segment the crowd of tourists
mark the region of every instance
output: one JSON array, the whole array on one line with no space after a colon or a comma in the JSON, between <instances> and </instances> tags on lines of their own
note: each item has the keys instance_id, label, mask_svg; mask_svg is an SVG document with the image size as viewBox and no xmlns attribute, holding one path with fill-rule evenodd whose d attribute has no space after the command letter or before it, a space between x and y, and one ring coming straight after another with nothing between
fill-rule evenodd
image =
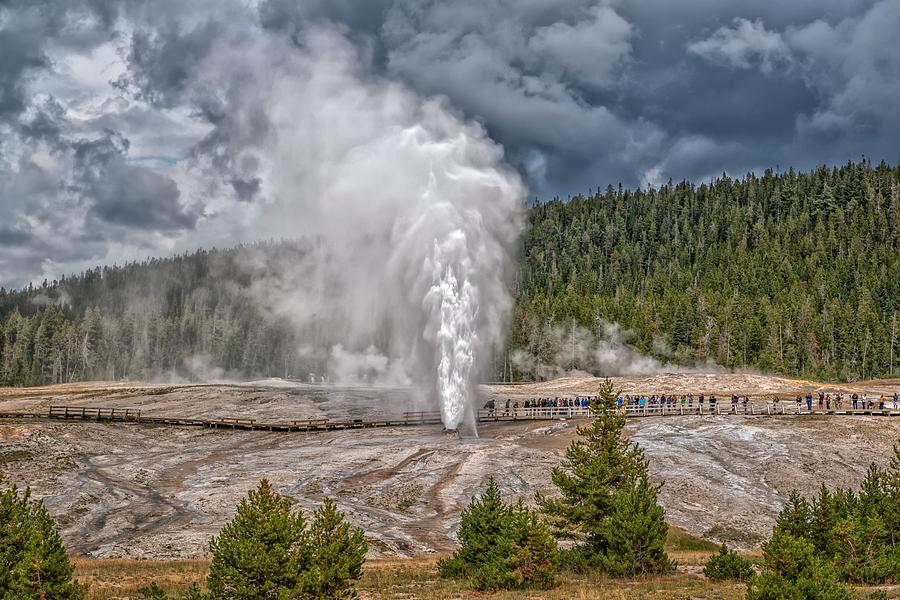
<instances>
[{"instance_id":1,"label":"crowd of tourists","mask_svg":"<svg viewBox=\"0 0 900 600\"><path fill-rule=\"evenodd\" d=\"M794 400L798 414L805 407L808 412L825 412L851 410L873 411L900 410L900 394L894 392L893 396L862 394L855 392L849 394L839 391L800 394ZM671 412L680 409L692 411L698 408L700 412L721 412L723 403L716 395L694 394L681 395L669 394L652 395L634 394L618 395L616 402L619 409L628 412ZM519 409L578 408L586 409L592 401L596 401L598 396L579 396L574 398L566 397L543 397L525 400L521 403L517 400L507 399L499 410L494 400L488 400L483 407L492 414L501 409L503 415L518 414ZM751 412L749 396L740 396L732 394L727 408L731 413ZM778 410L782 405L782 398L773 395L770 401L773 409Z\"/></svg>"}]
</instances>

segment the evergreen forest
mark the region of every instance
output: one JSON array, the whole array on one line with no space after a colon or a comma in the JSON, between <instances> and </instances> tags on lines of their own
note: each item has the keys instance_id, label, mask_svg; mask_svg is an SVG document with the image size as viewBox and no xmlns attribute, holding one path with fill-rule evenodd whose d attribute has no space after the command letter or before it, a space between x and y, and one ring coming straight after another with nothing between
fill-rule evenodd
<instances>
[{"instance_id":1,"label":"evergreen forest","mask_svg":"<svg viewBox=\"0 0 900 600\"><path fill-rule=\"evenodd\" d=\"M605 324L617 323L633 347L666 363L757 370L770 373L841 381L895 375L900 302L900 167L862 161L806 173L767 171L737 179L724 175L708 183L684 182L637 190L609 187L605 191L535 203L528 210L512 291L515 301L507 347L494 353L492 380L516 380L534 377L513 355L550 363L557 359L562 331L585 331L602 338ZM253 279L291 263L307 250L307 242L282 240L98 268L24 289L0 289L0 385L26 386L96 379L199 377L215 374L242 377L301 377L321 369L296 351L308 341L279 316L265 313L246 300ZM573 356L566 368L591 369Z\"/></svg>"}]
</instances>

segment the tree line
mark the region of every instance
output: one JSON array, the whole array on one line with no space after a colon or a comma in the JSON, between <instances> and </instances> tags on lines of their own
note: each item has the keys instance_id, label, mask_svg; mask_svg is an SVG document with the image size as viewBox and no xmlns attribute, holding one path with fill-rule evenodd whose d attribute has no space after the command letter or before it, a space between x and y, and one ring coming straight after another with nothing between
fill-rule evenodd
<instances>
[{"instance_id":1,"label":"tree line","mask_svg":"<svg viewBox=\"0 0 900 600\"><path fill-rule=\"evenodd\" d=\"M529 211L512 293L516 299L506 348L496 348L488 378L515 381L535 376L511 358L518 354L549 365L558 360L561 327L602 337L608 323L618 323L636 350L670 363L756 369L777 374L836 380L868 378L895 374L900 343L900 167L863 161L804 173L767 171L737 179L726 176L699 185L687 182L637 190L608 187L606 191L534 204ZM299 348L322 341L316 331L298 331L283 319L260 310L249 297L253 282L298 262L308 250L310 242L282 240L100 268L20 290L0 289L0 385L33 385L95 379L167 377L202 378L211 370L238 377L300 376L326 371L323 356L300 354ZM590 368L573 353L570 368Z\"/></svg>"},{"instance_id":2,"label":"tree line","mask_svg":"<svg viewBox=\"0 0 900 600\"><path fill-rule=\"evenodd\" d=\"M641 351L675 363L691 365L710 362L730 368L750 368L787 375L843 380L889 375L895 370L900 306L900 166L860 162L804 173L767 171L737 179L726 176L698 185L687 182L639 191L608 187L605 192L533 205L523 242L510 347L550 360L552 327L575 323L601 333L603 322L616 322L632 333L631 343Z\"/></svg>"}]
</instances>

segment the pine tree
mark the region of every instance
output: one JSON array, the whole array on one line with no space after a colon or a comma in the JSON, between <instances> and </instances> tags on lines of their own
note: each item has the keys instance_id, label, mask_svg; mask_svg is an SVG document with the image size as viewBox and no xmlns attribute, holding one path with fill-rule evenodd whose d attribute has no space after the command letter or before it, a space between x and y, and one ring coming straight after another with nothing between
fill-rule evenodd
<instances>
[{"instance_id":1,"label":"pine tree","mask_svg":"<svg viewBox=\"0 0 900 600\"><path fill-rule=\"evenodd\" d=\"M339 599L356 597L351 583L361 577L363 564L367 550L367 543L361 529L352 527L345 521L343 513L339 512L333 500L327 497L322 506L315 513L308 537L312 553L311 567L302 587L304 591L302 597Z\"/></svg>"},{"instance_id":2,"label":"pine tree","mask_svg":"<svg viewBox=\"0 0 900 600\"><path fill-rule=\"evenodd\" d=\"M510 516L510 537L513 543L508 561L517 588L527 587L539 589L550 589L556 584L557 566L556 562L557 546L548 528L535 511L529 508L520 500L512 510Z\"/></svg>"},{"instance_id":3,"label":"pine tree","mask_svg":"<svg viewBox=\"0 0 900 600\"><path fill-rule=\"evenodd\" d=\"M811 539L811 531L810 527L811 515L811 509L809 504L805 498L796 490L791 490L788 501L778 516L776 520L775 530L785 532L795 537Z\"/></svg>"},{"instance_id":4,"label":"pine tree","mask_svg":"<svg viewBox=\"0 0 900 600\"><path fill-rule=\"evenodd\" d=\"M455 577L463 574L469 570L471 565L475 565L489 560L492 553L496 552L501 542L511 509L503 502L498 486L492 476L485 491L480 497L472 499L463 511L457 536L460 547L450 559L441 562L439 566L442 575L446 577Z\"/></svg>"},{"instance_id":5,"label":"pine tree","mask_svg":"<svg viewBox=\"0 0 900 600\"><path fill-rule=\"evenodd\" d=\"M73 579L74 571L52 518L41 501L32 501L28 489L21 493L13 486L0 492L0 587L1 597L10 599L41 598L56 600L76 600L84 597L84 588Z\"/></svg>"},{"instance_id":6,"label":"pine tree","mask_svg":"<svg viewBox=\"0 0 900 600\"><path fill-rule=\"evenodd\" d=\"M643 473L634 480L628 482L614 497L613 511L606 522L606 538L608 546L601 563L604 571L615 576L627 576L670 573L675 567L663 548L668 530L663 509L658 502L658 488L650 483L647 473Z\"/></svg>"},{"instance_id":7,"label":"pine tree","mask_svg":"<svg viewBox=\"0 0 900 600\"><path fill-rule=\"evenodd\" d=\"M361 530L349 527L330 499L315 514L312 527L308 529L302 513L291 511L291 500L278 494L265 478L238 506L237 514L210 543L212 558L207 584L211 599L326 598L354 598L352 582L359 577L367 546Z\"/></svg>"},{"instance_id":8,"label":"pine tree","mask_svg":"<svg viewBox=\"0 0 900 600\"><path fill-rule=\"evenodd\" d=\"M528 588L547 589L556 585L556 545L549 530L536 513L520 501L515 505L508 505L503 502L496 482L491 478L485 492L478 498L473 498L462 514L458 538L461 546L451 557L438 563L441 577L470 577L475 588L484 590Z\"/></svg>"},{"instance_id":9,"label":"pine tree","mask_svg":"<svg viewBox=\"0 0 900 600\"><path fill-rule=\"evenodd\" d=\"M784 531L776 531L770 540L763 544L763 553L767 570L759 576L751 579L747 592L747 600L850 600L851 594L838 580L834 571L828 563L818 558L814 546L807 540L794 537Z\"/></svg>"},{"instance_id":10,"label":"pine tree","mask_svg":"<svg viewBox=\"0 0 900 600\"><path fill-rule=\"evenodd\" d=\"M887 470L871 465L863 481L858 495L851 491L842 489L830 490L823 483L817 496L810 503L794 491L777 519L774 534L783 542L787 537L810 544L818 558L826 563L844 581L875 584L900 581L900 545L897 538L899 498L896 474L900 465L900 455L895 448L895 456Z\"/></svg>"},{"instance_id":11,"label":"pine tree","mask_svg":"<svg viewBox=\"0 0 900 600\"><path fill-rule=\"evenodd\" d=\"M890 541L891 545L896 546L900 545L900 444L893 445L893 456L892 456L885 474L885 486L887 498L886 503L887 508L885 516L885 523L887 528L890 533Z\"/></svg>"},{"instance_id":12,"label":"pine tree","mask_svg":"<svg viewBox=\"0 0 900 600\"><path fill-rule=\"evenodd\" d=\"M268 598L278 594L281 589L295 589L298 584L298 566L309 563L309 547L305 539L305 519L301 513L291 511L291 501L277 494L267 480L263 479L257 489L250 491L247 498L240 502L236 515L210 543L212 558L208 579L208 588L213 598L247 598Z\"/></svg>"},{"instance_id":13,"label":"pine tree","mask_svg":"<svg viewBox=\"0 0 900 600\"><path fill-rule=\"evenodd\" d=\"M658 489L649 482L647 461L637 445L622 436L626 418L616 410L616 395L609 379L601 385L598 399L590 408L593 419L591 426L578 428L579 439L572 442L561 465L553 470L551 479L562 495L555 499L538 494L538 500L559 538L576 541L575 552L584 564L605 568L615 574L664 573L672 571L673 565L663 549L667 531L663 510L657 501Z\"/></svg>"}]
</instances>

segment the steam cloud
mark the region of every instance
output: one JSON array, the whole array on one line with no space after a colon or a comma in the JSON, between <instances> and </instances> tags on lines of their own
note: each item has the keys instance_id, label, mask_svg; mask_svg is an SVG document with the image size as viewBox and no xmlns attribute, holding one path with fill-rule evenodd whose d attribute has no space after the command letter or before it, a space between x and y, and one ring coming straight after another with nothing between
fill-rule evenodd
<instances>
[{"instance_id":1,"label":"steam cloud","mask_svg":"<svg viewBox=\"0 0 900 600\"><path fill-rule=\"evenodd\" d=\"M672 364L642 353L630 343L633 333L618 324L600 320L596 332L578 325L560 326L546 326L533 348L513 352L510 358L514 366L522 373L540 380L563 376L573 371L584 371L603 376L630 375L641 375L665 372L673 373L718 370L714 364L705 364L701 370ZM666 355L668 350L665 343L659 339L654 341L654 349L657 354Z\"/></svg>"},{"instance_id":2,"label":"steam cloud","mask_svg":"<svg viewBox=\"0 0 900 600\"><path fill-rule=\"evenodd\" d=\"M457 429L471 413L471 397L482 360L501 342L511 304L506 278L519 231L525 190L517 174L504 165L502 148L492 142L478 124L464 121L439 98L423 99L398 83L362 77L357 49L334 30L320 28L300 33L300 47L274 35L239 42L225 40L198 71L197 89L227 89L221 109L229 124L223 144L228 160L238 172L246 164L253 168L261 208L256 218L261 230L274 237L302 238L308 242L302 258L289 270L254 279L251 297L271 315L290 319L305 339L301 355L321 358L330 381L350 383L416 384L439 405L446 428ZM268 61L267 69L253 68Z\"/></svg>"}]
</instances>

